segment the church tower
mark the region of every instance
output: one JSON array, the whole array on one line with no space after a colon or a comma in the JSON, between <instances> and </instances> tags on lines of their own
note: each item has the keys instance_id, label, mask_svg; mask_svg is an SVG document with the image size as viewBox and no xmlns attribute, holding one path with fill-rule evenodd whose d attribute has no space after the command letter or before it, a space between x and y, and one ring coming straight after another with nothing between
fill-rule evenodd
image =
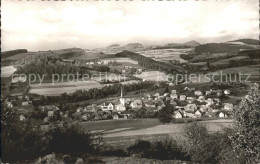
<instances>
[{"instance_id":1,"label":"church tower","mask_svg":"<svg viewBox=\"0 0 260 164\"><path fill-rule=\"evenodd\" d=\"M125 99L123 97L123 91L121 86L121 96L119 100L122 106L125 106Z\"/></svg>"}]
</instances>

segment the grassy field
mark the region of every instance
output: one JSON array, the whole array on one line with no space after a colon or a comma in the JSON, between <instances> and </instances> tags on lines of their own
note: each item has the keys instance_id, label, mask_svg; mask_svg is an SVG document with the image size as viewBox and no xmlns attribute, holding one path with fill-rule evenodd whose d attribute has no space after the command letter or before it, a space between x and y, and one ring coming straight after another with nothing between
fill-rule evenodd
<instances>
[{"instance_id":1,"label":"grassy field","mask_svg":"<svg viewBox=\"0 0 260 164\"><path fill-rule=\"evenodd\" d=\"M101 59L101 61L108 62L112 62L116 61L117 63L121 63L122 64L127 63L138 64L138 62L130 58L123 57L125 58L121 57L119 58L109 58Z\"/></svg>"},{"instance_id":2,"label":"grassy field","mask_svg":"<svg viewBox=\"0 0 260 164\"><path fill-rule=\"evenodd\" d=\"M150 50L138 52L139 53L144 56L152 58L154 58L154 60L160 61L167 62L171 60L177 60L183 63L187 61L181 58L180 59L180 54L185 54L189 53L192 49L188 48L185 49L162 49Z\"/></svg>"},{"instance_id":3,"label":"grassy field","mask_svg":"<svg viewBox=\"0 0 260 164\"><path fill-rule=\"evenodd\" d=\"M11 77L11 76L16 70L17 69L13 66L3 66L5 67L1 67L1 77Z\"/></svg>"},{"instance_id":4,"label":"grassy field","mask_svg":"<svg viewBox=\"0 0 260 164\"><path fill-rule=\"evenodd\" d=\"M143 72L141 74L135 75L137 77L147 81L167 81L168 79L167 80L167 75L165 73L158 71L147 71Z\"/></svg>"},{"instance_id":5,"label":"grassy field","mask_svg":"<svg viewBox=\"0 0 260 164\"><path fill-rule=\"evenodd\" d=\"M162 124L156 119L132 119L127 120L111 120L91 122L83 122L82 124L89 130L95 130L102 131L104 135L103 134L104 139L103 140L105 144L112 145L118 148L125 148L133 144L136 140L140 139L151 140L149 141L156 140L167 137L177 138L181 138L183 130L185 123L171 124ZM203 124L205 124L209 131L212 132L220 131L222 127L232 125L232 119L197 119ZM191 119L179 119L179 122L191 121Z\"/></svg>"},{"instance_id":6,"label":"grassy field","mask_svg":"<svg viewBox=\"0 0 260 164\"><path fill-rule=\"evenodd\" d=\"M77 90L87 90L93 88L101 88L105 86L95 81L86 81L82 82L78 81L80 82L66 82L54 83L54 85L51 83L42 83L41 85L35 84L31 85L31 88L29 92L30 93L38 94L48 96L56 96L66 92L69 94L74 92Z\"/></svg>"}]
</instances>

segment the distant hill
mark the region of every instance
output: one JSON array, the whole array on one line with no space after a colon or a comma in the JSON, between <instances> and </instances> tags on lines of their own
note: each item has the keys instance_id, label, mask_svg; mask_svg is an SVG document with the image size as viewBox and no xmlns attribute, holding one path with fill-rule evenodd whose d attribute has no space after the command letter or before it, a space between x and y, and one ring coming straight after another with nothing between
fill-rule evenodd
<instances>
[{"instance_id":1,"label":"distant hill","mask_svg":"<svg viewBox=\"0 0 260 164\"><path fill-rule=\"evenodd\" d=\"M230 44L230 42L226 42L228 43L209 43L201 45L196 46L195 48L195 52L196 54L209 53L222 53L234 51L238 51L246 49L254 49L254 47L250 45L244 44Z\"/></svg>"},{"instance_id":2,"label":"distant hill","mask_svg":"<svg viewBox=\"0 0 260 164\"><path fill-rule=\"evenodd\" d=\"M2 52L1 53L1 57L2 59L5 58L16 55L17 54L22 53L26 53L29 51L26 49L15 49L17 50L13 50Z\"/></svg>"},{"instance_id":3,"label":"distant hill","mask_svg":"<svg viewBox=\"0 0 260 164\"><path fill-rule=\"evenodd\" d=\"M260 41L255 39L239 39L238 40L228 41L232 43L232 42L235 43L240 43L238 42L250 45L260 45Z\"/></svg>"},{"instance_id":4,"label":"distant hill","mask_svg":"<svg viewBox=\"0 0 260 164\"><path fill-rule=\"evenodd\" d=\"M194 40L184 43L169 43L163 46L154 46L153 49L160 49L175 48L190 48L200 45L200 43Z\"/></svg>"},{"instance_id":5,"label":"distant hill","mask_svg":"<svg viewBox=\"0 0 260 164\"><path fill-rule=\"evenodd\" d=\"M129 43L129 44L122 46L121 46L117 44L113 44L109 46L108 47L95 49L95 51L104 52L102 53L111 54L115 54L121 52L125 50L135 52L141 51L145 49L145 48L142 44L138 43Z\"/></svg>"}]
</instances>

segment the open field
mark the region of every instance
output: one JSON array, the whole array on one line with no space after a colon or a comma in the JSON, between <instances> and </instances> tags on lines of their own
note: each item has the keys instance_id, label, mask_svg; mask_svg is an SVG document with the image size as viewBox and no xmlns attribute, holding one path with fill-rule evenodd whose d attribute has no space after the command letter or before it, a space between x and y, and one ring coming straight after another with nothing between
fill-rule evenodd
<instances>
[{"instance_id":1,"label":"open field","mask_svg":"<svg viewBox=\"0 0 260 164\"><path fill-rule=\"evenodd\" d=\"M181 138L183 130L185 123L171 124L162 124L156 119L136 119L130 120L111 120L92 122L83 122L82 124L89 130L93 130L102 131L104 135L103 141L107 144L112 145L118 148L125 148L133 144L136 140L140 139L151 140L157 140L161 138L170 137L177 138ZM232 125L232 119L213 119L211 120L201 120L200 123L205 124L209 131L212 132L220 131L222 127Z\"/></svg>"},{"instance_id":2,"label":"open field","mask_svg":"<svg viewBox=\"0 0 260 164\"><path fill-rule=\"evenodd\" d=\"M191 48L187 48L185 49L160 49L150 50L138 52L140 54L147 57L153 58L155 60L160 61L167 62L171 60L177 60L183 63L187 61L181 58L180 59L180 54L186 54L190 52L191 52L192 49Z\"/></svg>"},{"instance_id":3,"label":"open field","mask_svg":"<svg viewBox=\"0 0 260 164\"><path fill-rule=\"evenodd\" d=\"M129 63L133 64L138 65L138 62L130 58L122 57L118 58L109 58L101 59L101 61L108 62L114 62L114 61L118 63L124 64L125 63Z\"/></svg>"},{"instance_id":4,"label":"open field","mask_svg":"<svg viewBox=\"0 0 260 164\"><path fill-rule=\"evenodd\" d=\"M166 78L168 78L166 74L162 72L158 71L144 71L146 72L142 72L141 74L134 75L137 77L147 81L165 81L169 80Z\"/></svg>"},{"instance_id":5,"label":"open field","mask_svg":"<svg viewBox=\"0 0 260 164\"><path fill-rule=\"evenodd\" d=\"M244 60L245 59L249 60L251 59L247 56L236 56L234 57L229 58L220 60L213 62L212 63L212 64L221 65L225 64L228 65L231 60L236 60L234 61L239 60Z\"/></svg>"},{"instance_id":6,"label":"open field","mask_svg":"<svg viewBox=\"0 0 260 164\"><path fill-rule=\"evenodd\" d=\"M41 85L35 84L34 84L30 86L31 88L29 92L30 93L38 94L48 96L56 96L66 92L67 93L69 94L74 92L77 90L87 90L93 88L101 88L105 85L102 85L99 83L95 81L81 81L77 82L66 82L54 83L54 85L51 83L42 83Z\"/></svg>"},{"instance_id":7,"label":"open field","mask_svg":"<svg viewBox=\"0 0 260 164\"><path fill-rule=\"evenodd\" d=\"M11 76L17 69L13 66L3 66L5 67L1 67L1 77L11 77Z\"/></svg>"}]
</instances>

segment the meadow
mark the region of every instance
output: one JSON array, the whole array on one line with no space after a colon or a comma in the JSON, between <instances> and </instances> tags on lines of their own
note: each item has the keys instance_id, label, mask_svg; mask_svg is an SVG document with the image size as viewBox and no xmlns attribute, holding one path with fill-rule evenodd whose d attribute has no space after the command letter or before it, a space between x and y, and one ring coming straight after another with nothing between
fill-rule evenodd
<instances>
[{"instance_id":1,"label":"meadow","mask_svg":"<svg viewBox=\"0 0 260 164\"><path fill-rule=\"evenodd\" d=\"M13 66L3 66L5 67L1 67L1 77L11 77L11 76L17 69Z\"/></svg>"},{"instance_id":2,"label":"meadow","mask_svg":"<svg viewBox=\"0 0 260 164\"><path fill-rule=\"evenodd\" d=\"M76 81L74 82L62 82L51 84L53 83L42 83L41 85L37 84L33 84L29 87L31 87L29 93L42 95L49 96L57 96L61 94L66 92L66 93L70 94L76 91L77 90L87 90L93 88L101 88L105 86L95 81L80 81L76 82Z\"/></svg>"},{"instance_id":3,"label":"meadow","mask_svg":"<svg viewBox=\"0 0 260 164\"><path fill-rule=\"evenodd\" d=\"M142 72L141 74L134 75L137 77L147 81L167 81L168 79L167 80L167 75L165 73L158 71L144 71L146 72Z\"/></svg>"},{"instance_id":4,"label":"meadow","mask_svg":"<svg viewBox=\"0 0 260 164\"><path fill-rule=\"evenodd\" d=\"M169 124L162 124L156 119L129 119L127 120L110 120L100 121L84 122L82 123L84 127L89 130L93 130L102 132L104 137L103 141L107 144L112 145L118 148L125 148L134 143L136 140L141 139L149 140L151 141L166 137L171 137L175 138L182 137L183 127L184 129L185 124L185 119L179 119L180 123L174 124L173 123ZM220 131L222 127L232 125L232 119L197 119L203 124L205 124L209 131L212 132ZM188 123L193 120L186 120Z\"/></svg>"},{"instance_id":5,"label":"meadow","mask_svg":"<svg viewBox=\"0 0 260 164\"><path fill-rule=\"evenodd\" d=\"M153 59L158 61L167 62L171 60L177 60L181 62L179 63L183 63L187 62L187 61L181 58L180 55L181 54L188 54L193 49L188 48L186 49L160 49L150 50L138 52L140 54L147 57L153 58Z\"/></svg>"},{"instance_id":6,"label":"meadow","mask_svg":"<svg viewBox=\"0 0 260 164\"><path fill-rule=\"evenodd\" d=\"M133 64L138 65L138 62L130 58L122 57L118 58L109 58L101 59L101 61L106 62L114 62L114 61L118 63L124 64L125 63L129 63Z\"/></svg>"}]
</instances>

